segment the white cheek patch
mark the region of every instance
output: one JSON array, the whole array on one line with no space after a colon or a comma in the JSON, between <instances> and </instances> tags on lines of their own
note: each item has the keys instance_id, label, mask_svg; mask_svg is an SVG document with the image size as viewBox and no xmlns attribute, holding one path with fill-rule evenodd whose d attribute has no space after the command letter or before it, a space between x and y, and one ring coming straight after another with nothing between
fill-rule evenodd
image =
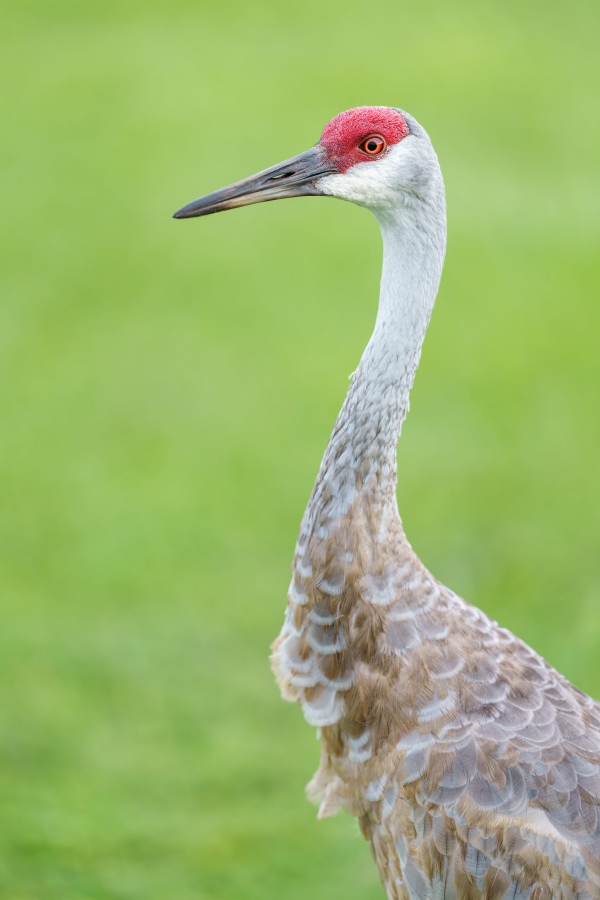
<instances>
[{"instance_id":1,"label":"white cheek patch","mask_svg":"<svg viewBox=\"0 0 600 900\"><path fill-rule=\"evenodd\" d=\"M439 179L439 166L436 155L428 139L423 135L410 134L392 147L382 157L356 164L345 172L326 176L317 182L317 186L324 194L347 200L372 210L397 214L404 207L412 205L415 199L425 199Z\"/></svg>"},{"instance_id":2,"label":"white cheek patch","mask_svg":"<svg viewBox=\"0 0 600 900\"><path fill-rule=\"evenodd\" d=\"M391 203L398 205L398 195L402 190L404 184L410 182L410 173L421 155L417 139L410 135L391 147L383 157L356 164L345 172L326 176L318 181L318 188L325 194L369 207L387 206Z\"/></svg>"}]
</instances>

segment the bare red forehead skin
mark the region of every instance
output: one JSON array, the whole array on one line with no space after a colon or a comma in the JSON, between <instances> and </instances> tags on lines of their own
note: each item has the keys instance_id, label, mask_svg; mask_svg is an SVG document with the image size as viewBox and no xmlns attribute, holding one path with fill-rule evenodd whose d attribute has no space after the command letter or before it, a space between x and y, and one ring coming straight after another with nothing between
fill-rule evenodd
<instances>
[{"instance_id":1,"label":"bare red forehead skin","mask_svg":"<svg viewBox=\"0 0 600 900\"><path fill-rule=\"evenodd\" d=\"M359 107L341 113L331 120L325 128L319 142L327 151L328 159L333 162L341 174L356 164L367 161L375 161L380 157L369 157L359 149L359 145L371 134L378 134L384 137L389 146L397 143L409 134L408 125L399 111L388 107Z\"/></svg>"}]
</instances>

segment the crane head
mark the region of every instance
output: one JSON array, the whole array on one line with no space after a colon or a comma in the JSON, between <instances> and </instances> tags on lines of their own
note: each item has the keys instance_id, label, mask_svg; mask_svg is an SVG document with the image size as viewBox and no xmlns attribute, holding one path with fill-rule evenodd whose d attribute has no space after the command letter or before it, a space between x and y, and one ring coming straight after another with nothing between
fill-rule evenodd
<instances>
[{"instance_id":1,"label":"crane head","mask_svg":"<svg viewBox=\"0 0 600 900\"><path fill-rule=\"evenodd\" d=\"M299 155L189 203L173 215L179 219L196 217L261 202L298 196L323 195L336 196L370 208L384 210L386 206L401 203L403 197L416 193L420 181L426 178L429 152L421 153L424 142L433 154L427 135L414 119L399 109L388 107L359 107L341 113L329 122L315 146Z\"/></svg>"}]
</instances>

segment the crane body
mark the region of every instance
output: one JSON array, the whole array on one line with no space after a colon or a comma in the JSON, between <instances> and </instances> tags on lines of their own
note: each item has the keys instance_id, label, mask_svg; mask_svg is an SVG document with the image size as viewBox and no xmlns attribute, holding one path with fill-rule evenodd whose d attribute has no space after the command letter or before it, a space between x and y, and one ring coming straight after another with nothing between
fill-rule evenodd
<instances>
[{"instance_id":1,"label":"crane body","mask_svg":"<svg viewBox=\"0 0 600 900\"><path fill-rule=\"evenodd\" d=\"M378 220L383 238L383 267L376 325L352 381L329 442L300 529L283 627L273 646L273 666L284 698L299 702L308 723L319 728L322 762L308 789L323 817L343 809L358 817L390 900L586 900L600 897L600 706L570 683L522 641L436 580L415 554L404 533L396 499L396 449L442 271L446 239L444 184L437 158L425 130L405 111L384 107L363 107L340 114L328 125L315 149L187 205L175 215L183 219L265 200L310 194L335 196L369 208Z\"/></svg>"}]
</instances>

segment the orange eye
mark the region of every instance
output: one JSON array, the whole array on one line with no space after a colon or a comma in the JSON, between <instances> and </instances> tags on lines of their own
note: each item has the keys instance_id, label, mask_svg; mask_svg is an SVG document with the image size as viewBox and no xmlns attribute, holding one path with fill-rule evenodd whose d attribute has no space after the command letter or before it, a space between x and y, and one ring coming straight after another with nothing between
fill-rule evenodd
<instances>
[{"instance_id":1,"label":"orange eye","mask_svg":"<svg viewBox=\"0 0 600 900\"><path fill-rule=\"evenodd\" d=\"M386 143L383 137L379 135L370 135L359 145L359 149L368 155L373 156L381 154L386 148Z\"/></svg>"}]
</instances>

